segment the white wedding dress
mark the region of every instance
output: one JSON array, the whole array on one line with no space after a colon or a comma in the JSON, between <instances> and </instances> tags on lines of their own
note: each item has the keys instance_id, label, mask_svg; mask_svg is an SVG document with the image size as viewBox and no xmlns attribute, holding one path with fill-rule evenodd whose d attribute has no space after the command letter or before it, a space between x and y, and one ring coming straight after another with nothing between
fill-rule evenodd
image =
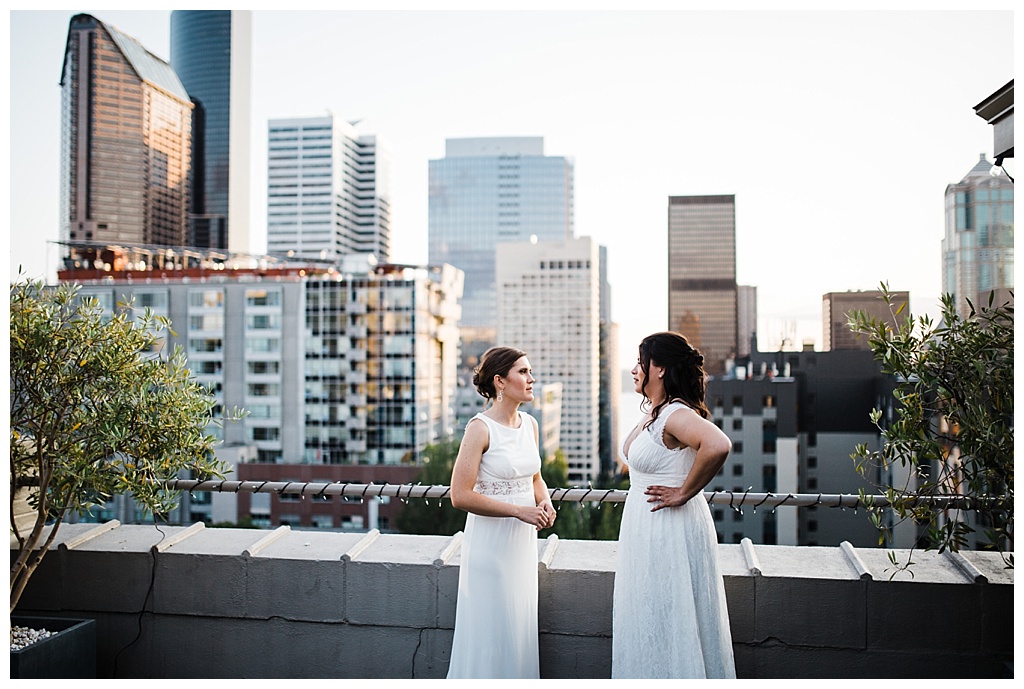
<instances>
[{"instance_id":1,"label":"white wedding dress","mask_svg":"<svg viewBox=\"0 0 1024 689\"><path fill-rule=\"evenodd\" d=\"M452 679L539 678L538 621L538 541L536 528L513 517L487 517L470 513L467 518L461 549L458 594L452 651L447 678ZM504 426L481 414L474 416L486 422L489 434L489 448L483 455L474 490L495 500L524 505L535 505L533 477L542 467L531 418L519 412L519 429Z\"/></svg>"},{"instance_id":2,"label":"white wedding dress","mask_svg":"<svg viewBox=\"0 0 1024 689\"><path fill-rule=\"evenodd\" d=\"M693 448L669 449L664 444L662 432L670 414L695 414L688 406L677 402L665 406L653 424L634 438L625 457L629 470L630 485L620 526L613 604L612 678L735 678L734 658L723 580L719 569L716 531L707 501L699 494L682 506L652 511L643 490L650 485L681 486L693 464L696 453Z\"/></svg>"}]
</instances>

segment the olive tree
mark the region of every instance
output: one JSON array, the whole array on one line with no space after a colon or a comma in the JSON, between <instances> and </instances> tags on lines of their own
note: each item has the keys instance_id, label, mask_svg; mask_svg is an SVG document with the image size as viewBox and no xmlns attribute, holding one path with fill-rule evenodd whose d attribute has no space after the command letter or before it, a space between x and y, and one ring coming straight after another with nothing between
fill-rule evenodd
<instances>
[{"instance_id":1,"label":"olive tree","mask_svg":"<svg viewBox=\"0 0 1024 689\"><path fill-rule=\"evenodd\" d=\"M1014 375L1012 302L994 306L994 293L978 311L970 301L967 316L958 313L953 295L943 295L941 321L902 313L906 304L895 304L885 282L880 289L897 325L893 328L859 310L850 313L849 324L853 331L866 335L883 371L895 377L895 413L888 419L876 408L870 414L882 435L881 449L869 451L865 445L858 445L852 457L861 476L905 475L901 485L879 485L900 522L911 519L923 532L922 546L955 552L974 541L978 547L1000 551L1007 566L1013 567L1013 383ZM893 525L885 523L880 506L867 510L880 532L880 544L891 532ZM970 514L958 508L949 509L934 497L960 495L972 509Z\"/></svg>"},{"instance_id":2,"label":"olive tree","mask_svg":"<svg viewBox=\"0 0 1024 689\"><path fill-rule=\"evenodd\" d=\"M68 514L84 512L118 494L127 494L156 517L164 516L175 506L179 493L166 490L161 483L186 471L196 478L222 478L225 468L212 454L216 439L208 433L217 400L191 376L183 351L177 346L168 354L157 350L164 331L170 332L170 321L122 303L113 315L105 312L96 299L81 296L79 286L67 283L53 288L21 277L10 289L10 386L11 530L19 550L11 565L10 606L12 611ZM22 521L15 518L15 497L26 492L32 518Z\"/></svg>"}]
</instances>

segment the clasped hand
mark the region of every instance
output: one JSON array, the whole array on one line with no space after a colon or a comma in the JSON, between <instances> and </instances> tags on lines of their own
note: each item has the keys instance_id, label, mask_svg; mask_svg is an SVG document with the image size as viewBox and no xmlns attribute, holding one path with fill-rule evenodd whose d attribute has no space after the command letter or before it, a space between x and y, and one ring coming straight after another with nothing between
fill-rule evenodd
<instances>
[{"instance_id":1,"label":"clasped hand","mask_svg":"<svg viewBox=\"0 0 1024 689\"><path fill-rule=\"evenodd\" d=\"M646 502L655 503L651 510L653 512L668 507L675 507L683 505L687 501L683 496L682 487L672 487L657 485L652 485L645 490L645 494L650 496Z\"/></svg>"},{"instance_id":2,"label":"clasped hand","mask_svg":"<svg viewBox=\"0 0 1024 689\"><path fill-rule=\"evenodd\" d=\"M534 506L525 506L521 508L517 518L524 522L535 526L538 531L553 525L556 517L556 512L549 501L544 501L540 505Z\"/></svg>"}]
</instances>

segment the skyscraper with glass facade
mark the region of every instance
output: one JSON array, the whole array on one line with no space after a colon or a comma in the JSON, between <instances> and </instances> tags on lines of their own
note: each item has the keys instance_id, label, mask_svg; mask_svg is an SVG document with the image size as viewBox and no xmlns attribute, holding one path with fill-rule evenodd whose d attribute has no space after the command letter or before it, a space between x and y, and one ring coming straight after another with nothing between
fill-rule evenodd
<instances>
[{"instance_id":1,"label":"skyscraper with glass facade","mask_svg":"<svg viewBox=\"0 0 1024 689\"><path fill-rule=\"evenodd\" d=\"M170 63L193 101L192 170L189 221L189 245L240 252L250 252L250 198L251 12L247 10L175 10L171 13L170 34Z\"/></svg>"},{"instance_id":2,"label":"skyscraper with glass facade","mask_svg":"<svg viewBox=\"0 0 1024 689\"><path fill-rule=\"evenodd\" d=\"M1013 183L1000 168L995 168L998 174L992 175L993 165L981 154L980 159L960 182L948 185L945 191L945 234L942 243L942 290L955 296L958 310L963 315L969 314L968 299L978 308L988 304L989 295L994 292L997 306L1011 299L1010 292L1014 287L1013 208Z\"/></svg>"},{"instance_id":3,"label":"skyscraper with glass facade","mask_svg":"<svg viewBox=\"0 0 1024 689\"><path fill-rule=\"evenodd\" d=\"M330 115L322 117L277 119L269 121L267 240L269 254L316 260L333 261L350 254L373 254L381 264L390 260L390 199L387 154L377 136L359 133L353 125Z\"/></svg>"},{"instance_id":4,"label":"skyscraper with glass facade","mask_svg":"<svg viewBox=\"0 0 1024 689\"><path fill-rule=\"evenodd\" d=\"M497 295L495 249L499 242L524 242L534 237L540 241L564 241L574 236L573 207L574 164L570 158L545 155L543 137L448 138L444 158L429 161L429 223L428 262L449 263L465 271L465 285L462 327L494 328L496 324Z\"/></svg>"},{"instance_id":5,"label":"skyscraper with glass facade","mask_svg":"<svg viewBox=\"0 0 1024 689\"><path fill-rule=\"evenodd\" d=\"M169 64L154 55L133 38L88 14L76 14L70 21L61 80L61 241L104 244L183 246L187 241L193 105L184 87Z\"/></svg>"},{"instance_id":6,"label":"skyscraper with glass facade","mask_svg":"<svg viewBox=\"0 0 1024 689\"><path fill-rule=\"evenodd\" d=\"M703 353L706 373L721 374L726 372L728 360L734 360L738 352L738 289L736 281L735 195L715 195L711 196L669 196L668 217L668 276L669 280L668 321L669 329L683 334L689 342Z\"/></svg>"}]
</instances>

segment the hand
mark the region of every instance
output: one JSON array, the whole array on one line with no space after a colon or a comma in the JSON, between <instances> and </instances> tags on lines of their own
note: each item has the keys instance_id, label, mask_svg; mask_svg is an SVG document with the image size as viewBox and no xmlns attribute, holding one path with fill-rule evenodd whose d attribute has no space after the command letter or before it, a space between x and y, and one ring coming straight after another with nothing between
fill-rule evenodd
<instances>
[{"instance_id":1,"label":"hand","mask_svg":"<svg viewBox=\"0 0 1024 689\"><path fill-rule=\"evenodd\" d=\"M687 500L683 495L682 487L670 487L658 485L654 485L648 487L645 491L645 495L652 496L648 498L647 502L656 504L651 510L653 512L668 507L676 507L685 504Z\"/></svg>"},{"instance_id":2,"label":"hand","mask_svg":"<svg viewBox=\"0 0 1024 689\"><path fill-rule=\"evenodd\" d=\"M547 517L547 522L545 528L553 526L557 515L557 513L550 500L544 500L537 506L543 508Z\"/></svg>"},{"instance_id":3,"label":"hand","mask_svg":"<svg viewBox=\"0 0 1024 689\"><path fill-rule=\"evenodd\" d=\"M549 522L553 523L553 518L549 518L547 509L551 509L550 506L538 505L540 506L521 506L516 514L516 518L526 523L534 526L538 531L550 525Z\"/></svg>"}]
</instances>

